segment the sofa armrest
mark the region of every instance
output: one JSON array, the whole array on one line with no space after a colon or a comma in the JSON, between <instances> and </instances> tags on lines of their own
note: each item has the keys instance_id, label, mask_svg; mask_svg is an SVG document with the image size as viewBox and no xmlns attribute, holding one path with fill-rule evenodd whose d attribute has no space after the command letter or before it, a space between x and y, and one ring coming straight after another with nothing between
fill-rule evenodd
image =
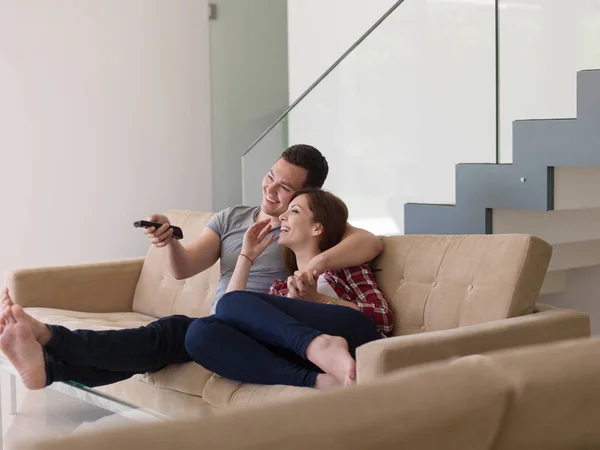
<instances>
[{"instance_id":1,"label":"sofa armrest","mask_svg":"<svg viewBox=\"0 0 600 450\"><path fill-rule=\"evenodd\" d=\"M57 267L52 267L21 269L8 271L5 275L5 284L10 290L13 300L18 304L24 307L43 307L88 312L132 312L134 292L143 266L144 258L134 259L110 262Z\"/></svg>"},{"instance_id":2,"label":"sofa armrest","mask_svg":"<svg viewBox=\"0 0 600 450\"><path fill-rule=\"evenodd\" d=\"M367 382L389 372L409 366L460 356L483 353L489 351L590 336L590 319L588 315L577 311L550 308L544 305L538 305L538 312L523 316L453 329L387 338L365 344L357 349L357 379L359 383Z\"/></svg>"}]
</instances>

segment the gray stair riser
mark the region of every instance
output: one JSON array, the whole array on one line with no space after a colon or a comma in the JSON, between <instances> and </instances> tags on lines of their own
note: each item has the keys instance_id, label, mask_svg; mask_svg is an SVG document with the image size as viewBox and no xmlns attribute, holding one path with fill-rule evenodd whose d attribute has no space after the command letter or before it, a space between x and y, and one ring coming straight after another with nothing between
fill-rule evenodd
<instances>
[{"instance_id":1,"label":"gray stair riser","mask_svg":"<svg viewBox=\"0 0 600 450\"><path fill-rule=\"evenodd\" d=\"M520 120L513 123L513 164L456 164L456 205L405 204L405 234L493 234L492 223L493 209L533 210L554 210L554 167L587 167L600 166L600 70L588 70L577 73L578 118L571 119Z\"/></svg>"}]
</instances>

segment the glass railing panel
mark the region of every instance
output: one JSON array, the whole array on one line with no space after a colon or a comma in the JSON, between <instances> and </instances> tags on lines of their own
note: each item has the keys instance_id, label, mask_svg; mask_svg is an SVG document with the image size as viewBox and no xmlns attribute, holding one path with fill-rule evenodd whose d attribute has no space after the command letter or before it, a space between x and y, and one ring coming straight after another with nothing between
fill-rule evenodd
<instances>
[{"instance_id":1,"label":"glass railing panel","mask_svg":"<svg viewBox=\"0 0 600 450\"><path fill-rule=\"evenodd\" d=\"M379 234L402 234L404 227L404 204L408 202L429 203L453 203L455 199L455 163L496 163L496 77L495 2L490 0L470 1L440 0L405 0L390 14L286 115L283 121L261 138L244 157L244 201L250 205L260 202L260 181L268 168L287 145L302 143L314 145L322 151L330 163L330 174L325 187L342 197L349 205L351 223Z\"/></svg>"},{"instance_id":2,"label":"glass railing panel","mask_svg":"<svg viewBox=\"0 0 600 450\"><path fill-rule=\"evenodd\" d=\"M499 73L500 139L500 162L513 162L512 123L518 119L551 119L576 117L576 79L577 71L589 69L600 69L600 0L498 0Z\"/></svg>"}]
</instances>

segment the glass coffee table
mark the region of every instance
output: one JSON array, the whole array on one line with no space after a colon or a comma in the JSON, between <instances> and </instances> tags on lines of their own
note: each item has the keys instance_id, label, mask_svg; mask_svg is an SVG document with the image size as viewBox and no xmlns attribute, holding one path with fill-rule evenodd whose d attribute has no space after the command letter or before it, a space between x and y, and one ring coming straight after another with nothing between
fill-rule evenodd
<instances>
[{"instance_id":1,"label":"glass coffee table","mask_svg":"<svg viewBox=\"0 0 600 450\"><path fill-rule=\"evenodd\" d=\"M66 383L58 382L40 391L29 391L22 385L15 369L4 356L0 353L0 404L2 408L0 415L0 450L11 446L5 442L11 434L11 439L19 440L37 436L63 435L68 432L85 427L91 428L95 423L112 424L151 422L169 420L169 418L157 412L139 407L91 388L72 382ZM39 430L45 428L44 434Z\"/></svg>"}]
</instances>

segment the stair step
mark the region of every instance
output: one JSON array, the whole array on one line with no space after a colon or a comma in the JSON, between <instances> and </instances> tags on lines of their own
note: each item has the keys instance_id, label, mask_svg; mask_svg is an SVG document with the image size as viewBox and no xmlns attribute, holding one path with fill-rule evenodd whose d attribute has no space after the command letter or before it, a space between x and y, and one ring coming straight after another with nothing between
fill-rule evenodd
<instances>
[{"instance_id":1,"label":"stair step","mask_svg":"<svg viewBox=\"0 0 600 450\"><path fill-rule=\"evenodd\" d=\"M557 244L553 246L553 254L548 271L556 271L573 269L600 265L600 239L594 240Z\"/></svg>"},{"instance_id":2,"label":"stair step","mask_svg":"<svg viewBox=\"0 0 600 450\"><path fill-rule=\"evenodd\" d=\"M600 167L600 95L600 70L577 72L578 115L577 119L544 119L522 120L513 122L513 164L456 164L456 206L407 203L404 210L405 234L480 234L493 232L493 209L546 211L555 209L557 199L564 210L576 206L595 206L600 202L592 199L589 193L578 201L573 201L577 196L574 190L567 188L564 181L574 183L577 175L573 169L593 166ZM579 181L586 188L600 187L600 179L591 171ZM557 176L556 167L572 168ZM560 182L559 195L555 192L556 179Z\"/></svg>"},{"instance_id":3,"label":"stair step","mask_svg":"<svg viewBox=\"0 0 600 450\"><path fill-rule=\"evenodd\" d=\"M491 210L485 210L483 215L479 209L470 208L472 209L461 208L453 205L438 205L411 203L407 203L404 207L404 234L492 234L492 219Z\"/></svg>"},{"instance_id":4,"label":"stair step","mask_svg":"<svg viewBox=\"0 0 600 450\"><path fill-rule=\"evenodd\" d=\"M554 190L554 210L571 210L589 208L600 208L600 167L555 167Z\"/></svg>"},{"instance_id":5,"label":"stair step","mask_svg":"<svg viewBox=\"0 0 600 450\"><path fill-rule=\"evenodd\" d=\"M540 165L531 166L524 168L520 168L514 164L457 164L456 169L456 202L458 206L469 205L479 205L479 209L484 208L495 208L533 210L548 210L553 206L549 204L549 190L553 186L549 180L552 176L547 167Z\"/></svg>"},{"instance_id":6,"label":"stair step","mask_svg":"<svg viewBox=\"0 0 600 450\"><path fill-rule=\"evenodd\" d=\"M494 234L508 234L519 233L535 235L554 245L600 239L600 208L589 209L550 211L545 212L537 211L494 210L493 219L493 226Z\"/></svg>"}]
</instances>

